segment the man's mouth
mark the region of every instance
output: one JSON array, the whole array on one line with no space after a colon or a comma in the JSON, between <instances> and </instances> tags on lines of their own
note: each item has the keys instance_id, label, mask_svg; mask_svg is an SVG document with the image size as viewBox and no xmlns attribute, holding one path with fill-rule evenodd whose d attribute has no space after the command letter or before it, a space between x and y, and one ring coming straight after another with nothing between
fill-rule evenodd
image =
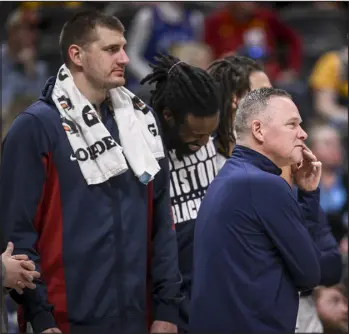
<instances>
[{"instance_id":1,"label":"man's mouth","mask_svg":"<svg viewBox=\"0 0 349 334\"><path fill-rule=\"evenodd\" d=\"M116 69L112 71L112 73L116 73L122 75L124 75L124 70Z\"/></svg>"},{"instance_id":2,"label":"man's mouth","mask_svg":"<svg viewBox=\"0 0 349 334\"><path fill-rule=\"evenodd\" d=\"M193 144L191 144L188 146L191 151L198 151L201 147L197 145Z\"/></svg>"}]
</instances>

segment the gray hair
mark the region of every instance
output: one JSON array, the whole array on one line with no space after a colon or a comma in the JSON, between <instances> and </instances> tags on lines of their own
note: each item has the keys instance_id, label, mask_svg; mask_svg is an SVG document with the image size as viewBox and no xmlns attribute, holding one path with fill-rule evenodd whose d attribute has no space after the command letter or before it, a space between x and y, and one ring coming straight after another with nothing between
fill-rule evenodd
<instances>
[{"instance_id":1,"label":"gray hair","mask_svg":"<svg viewBox=\"0 0 349 334\"><path fill-rule=\"evenodd\" d=\"M250 131L250 122L254 119L256 119L259 114L267 108L269 102L272 97L284 97L288 98L292 100L292 96L283 90L274 88L265 87L263 88L257 89L249 92L241 101L237 110L234 123L234 132L236 139L241 139L242 135Z\"/></svg>"}]
</instances>

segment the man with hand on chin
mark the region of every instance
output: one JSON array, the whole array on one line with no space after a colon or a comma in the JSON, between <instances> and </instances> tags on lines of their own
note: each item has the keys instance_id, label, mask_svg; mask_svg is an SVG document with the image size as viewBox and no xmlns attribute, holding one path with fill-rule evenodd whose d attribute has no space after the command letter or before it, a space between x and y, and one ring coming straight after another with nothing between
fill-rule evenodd
<instances>
[{"instance_id":1,"label":"man with hand on chin","mask_svg":"<svg viewBox=\"0 0 349 334\"><path fill-rule=\"evenodd\" d=\"M295 332L299 299L298 292L308 290L319 284L321 276L319 259L321 254L313 240L312 232L318 222L319 208L319 191L318 186L321 174L321 164L309 149L304 145L307 135L302 128L299 112L288 93L274 88L261 88L248 93L241 102L237 111L234 126L236 137L236 146L231 157L225 164L211 185L204 199L196 222L194 241L194 268L189 330L198 333L212 330L222 333L255 332ZM282 167L291 165L298 189L298 201L294 196L291 188L280 176Z\"/></svg>"}]
</instances>

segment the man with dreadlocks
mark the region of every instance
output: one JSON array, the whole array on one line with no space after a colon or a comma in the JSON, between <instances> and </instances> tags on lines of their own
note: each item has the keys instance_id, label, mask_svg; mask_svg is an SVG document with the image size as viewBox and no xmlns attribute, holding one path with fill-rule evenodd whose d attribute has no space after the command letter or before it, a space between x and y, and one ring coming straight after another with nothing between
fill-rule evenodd
<instances>
[{"instance_id":1,"label":"man with dreadlocks","mask_svg":"<svg viewBox=\"0 0 349 334\"><path fill-rule=\"evenodd\" d=\"M219 119L219 104L217 96L217 88L213 80L207 72L202 69L192 66L172 56L158 56L155 64L151 65L153 72L144 78L141 83L155 84L155 90L152 91L150 104L158 115L163 132L163 140L168 151L170 166L170 191L173 216L177 233L180 271L183 277L182 292L185 297L180 306L180 328L185 331L188 321L188 313L191 285L193 237L194 224L202 199L206 192L208 186L217 174L216 159L216 151L211 135L217 127Z\"/></svg>"},{"instance_id":2,"label":"man with dreadlocks","mask_svg":"<svg viewBox=\"0 0 349 334\"><path fill-rule=\"evenodd\" d=\"M241 56L230 56L213 63L208 70L210 74L216 81L219 86L221 109L221 121L217 130L216 135L215 142L217 150L217 164L220 169L228 158L230 157L235 146L235 137L232 130L236 111L240 101L249 91L264 87L272 87L267 75L263 72L263 68L256 62L249 58ZM320 264L321 268L321 285L330 286L339 282L341 269L340 256L336 242L331 232L325 216L322 210L320 210L319 220L313 231L314 238L314 242L321 252ZM297 332L305 333L322 332L322 326L318 317L312 294L312 290L300 293L300 302L297 323ZM290 167L283 167L281 176L293 187L294 185L292 172Z\"/></svg>"},{"instance_id":3,"label":"man with dreadlocks","mask_svg":"<svg viewBox=\"0 0 349 334\"><path fill-rule=\"evenodd\" d=\"M236 110L240 101L246 93L252 90L264 87L272 87L268 77L264 72L262 66L252 59L244 56L229 56L212 63L208 69L208 71L215 80L219 86L221 111L220 118L220 122L216 132L215 143L217 150L217 163L219 170L223 165L225 161L231 156L235 143L235 138L232 130Z\"/></svg>"}]
</instances>

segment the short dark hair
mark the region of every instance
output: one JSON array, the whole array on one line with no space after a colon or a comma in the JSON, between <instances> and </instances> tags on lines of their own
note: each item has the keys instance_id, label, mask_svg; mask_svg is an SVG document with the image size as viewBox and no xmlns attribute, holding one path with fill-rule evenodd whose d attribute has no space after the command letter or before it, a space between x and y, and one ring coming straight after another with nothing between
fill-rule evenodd
<instances>
[{"instance_id":1,"label":"short dark hair","mask_svg":"<svg viewBox=\"0 0 349 334\"><path fill-rule=\"evenodd\" d=\"M68 49L72 44L76 44L82 46L92 42L96 39L95 32L95 27L104 27L124 33L125 30L123 25L117 17L108 15L98 11L92 10L86 10L78 13L64 24L60 36L59 45L62 58L67 67L70 62L68 54Z\"/></svg>"},{"instance_id":2,"label":"short dark hair","mask_svg":"<svg viewBox=\"0 0 349 334\"><path fill-rule=\"evenodd\" d=\"M234 128L238 140L249 128L249 124L248 123L251 118L258 115L266 109L268 105L269 101L272 97L284 97L292 100L292 96L284 90L275 88L267 87L262 87L264 88L257 89L250 92L242 99L237 110L234 124Z\"/></svg>"},{"instance_id":3,"label":"short dark hair","mask_svg":"<svg viewBox=\"0 0 349 334\"><path fill-rule=\"evenodd\" d=\"M216 132L216 140L220 145L221 153L228 158L230 142L236 142L233 133L233 114L236 110L232 110L232 95L236 95L240 99L246 92L250 91L250 75L254 72L263 71L263 67L253 59L242 56L232 55L218 60L214 62L209 66L208 71L210 74L216 81L219 86L219 90L220 108L221 112L220 117L220 122Z\"/></svg>"},{"instance_id":4,"label":"short dark hair","mask_svg":"<svg viewBox=\"0 0 349 334\"><path fill-rule=\"evenodd\" d=\"M161 114L166 107L171 111L176 119L183 120L186 115L191 114L198 117L202 117L211 116L217 113L219 109L217 86L212 77L203 69L190 65L171 55L159 55L155 57L155 63L148 65L154 70L141 81L142 85L147 82L150 84L155 83L155 90L151 90L151 95L150 104L157 113Z\"/></svg>"}]
</instances>

